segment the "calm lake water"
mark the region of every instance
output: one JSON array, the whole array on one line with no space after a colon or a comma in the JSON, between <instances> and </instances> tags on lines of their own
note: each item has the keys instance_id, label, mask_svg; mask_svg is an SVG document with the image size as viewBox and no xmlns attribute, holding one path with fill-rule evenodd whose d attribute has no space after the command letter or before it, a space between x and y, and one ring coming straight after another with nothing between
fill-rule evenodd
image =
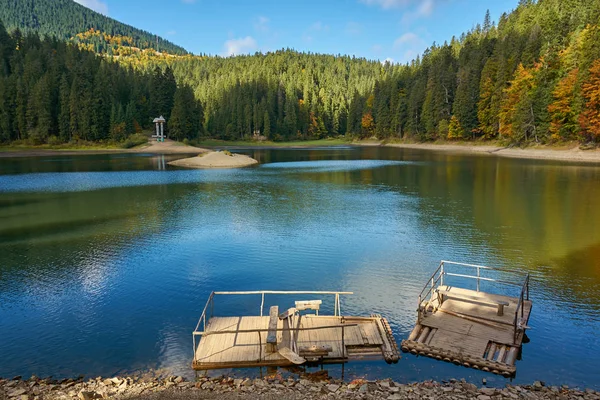
<instances>
[{"instance_id":1,"label":"calm lake water","mask_svg":"<svg viewBox=\"0 0 600 400\"><path fill-rule=\"evenodd\" d=\"M356 293L342 299L342 313L355 315L382 314L388 318L398 342L407 337L415 320L416 296L441 259L477 263L531 274L532 318L515 382L545 381L549 383L600 389L600 185L600 167L387 148L345 148L294 150L246 150L262 163L256 168L236 170L184 170L167 166L168 156L126 155L63 156L0 160L0 375L104 376L154 368L168 368L191 376L191 333L211 290L342 290ZM504 378L425 358L404 355L396 366L382 362L352 362L345 367L345 378L362 377L376 378L391 377L402 382L429 379L464 378L503 386ZM223 312L259 311L260 298L241 298L240 309L225 303ZM334 376L341 373L340 366L326 367ZM242 370L235 375L257 374L256 370Z\"/></svg>"}]
</instances>

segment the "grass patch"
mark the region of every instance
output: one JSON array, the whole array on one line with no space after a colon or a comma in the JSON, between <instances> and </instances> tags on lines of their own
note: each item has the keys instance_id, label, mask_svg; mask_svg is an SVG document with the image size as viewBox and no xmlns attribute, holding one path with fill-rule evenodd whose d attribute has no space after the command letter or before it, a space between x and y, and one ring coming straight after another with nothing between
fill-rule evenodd
<instances>
[{"instance_id":1,"label":"grass patch","mask_svg":"<svg viewBox=\"0 0 600 400\"><path fill-rule=\"evenodd\" d=\"M128 149L144 144L148 143L148 139L147 136L140 134L133 134L135 135L130 135L120 146L121 148Z\"/></svg>"}]
</instances>

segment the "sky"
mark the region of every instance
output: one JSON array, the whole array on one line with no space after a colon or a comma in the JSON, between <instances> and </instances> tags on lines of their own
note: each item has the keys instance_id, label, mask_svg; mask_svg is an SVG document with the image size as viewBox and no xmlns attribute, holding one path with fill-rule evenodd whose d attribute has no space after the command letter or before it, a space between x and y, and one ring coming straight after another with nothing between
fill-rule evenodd
<instances>
[{"instance_id":1,"label":"sky","mask_svg":"<svg viewBox=\"0 0 600 400\"><path fill-rule=\"evenodd\" d=\"M471 29L478 23L482 23L486 10L490 10L492 20L497 21L503 12L509 12L517 6L519 0L168 0L75 0L86 6L127 24L155 33L183 47L194 54L205 54L225 56L272 51L285 48L314 53L345 54L383 61L388 60L398 63L408 63L434 42L440 44Z\"/></svg>"}]
</instances>

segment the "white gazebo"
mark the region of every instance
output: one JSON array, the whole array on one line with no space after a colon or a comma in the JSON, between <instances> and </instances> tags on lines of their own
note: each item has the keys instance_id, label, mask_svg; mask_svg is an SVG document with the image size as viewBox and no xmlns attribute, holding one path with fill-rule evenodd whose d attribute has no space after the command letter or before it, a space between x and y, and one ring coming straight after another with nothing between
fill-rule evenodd
<instances>
[{"instance_id":1,"label":"white gazebo","mask_svg":"<svg viewBox=\"0 0 600 400\"><path fill-rule=\"evenodd\" d=\"M156 134L151 137L156 138L158 142L164 142L164 124L166 121L162 115L159 117L154 119L153 122L155 123L156 127Z\"/></svg>"}]
</instances>

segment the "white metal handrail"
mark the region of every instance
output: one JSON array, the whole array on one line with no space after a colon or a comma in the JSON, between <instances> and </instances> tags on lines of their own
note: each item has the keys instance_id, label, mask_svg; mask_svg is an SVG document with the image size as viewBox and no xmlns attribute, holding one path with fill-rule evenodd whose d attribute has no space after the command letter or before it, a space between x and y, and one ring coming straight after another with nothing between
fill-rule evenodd
<instances>
[{"instance_id":1,"label":"white metal handrail","mask_svg":"<svg viewBox=\"0 0 600 400\"><path fill-rule=\"evenodd\" d=\"M500 271L507 272L504 270L487 266L442 260L438 267L428 280L419 295L418 300L418 322L420 323L422 316L422 303L428 296L430 301L432 301L438 283L444 285L444 276L450 276L476 280L476 290L480 292L480 282L483 281L493 282L501 284L521 287L523 284L503 280L490 278L481 276L481 270L494 271ZM449 272L446 269L446 265L472 268L476 269L476 275L472 275ZM527 300L528 298L528 289L529 275L527 274L525 285L527 286ZM515 315L515 333L517 328L516 319ZM521 296L522 298L525 288L523 288L521 292Z\"/></svg>"},{"instance_id":2,"label":"white metal handrail","mask_svg":"<svg viewBox=\"0 0 600 400\"><path fill-rule=\"evenodd\" d=\"M195 360L197 346L196 343L196 334L199 330L201 323L203 327L202 331L206 331L206 315L209 305L211 306L211 313L209 319L213 316L214 304L214 297L218 295L261 295L260 316L263 316L265 294L272 294L295 295L301 294L304 295L310 294L321 295L334 295L334 316L341 316L341 308L340 295L350 295L354 294L353 292L335 291L283 291L262 290L258 291L225 291L211 292L201 315L193 332L193 346L194 358Z\"/></svg>"}]
</instances>

